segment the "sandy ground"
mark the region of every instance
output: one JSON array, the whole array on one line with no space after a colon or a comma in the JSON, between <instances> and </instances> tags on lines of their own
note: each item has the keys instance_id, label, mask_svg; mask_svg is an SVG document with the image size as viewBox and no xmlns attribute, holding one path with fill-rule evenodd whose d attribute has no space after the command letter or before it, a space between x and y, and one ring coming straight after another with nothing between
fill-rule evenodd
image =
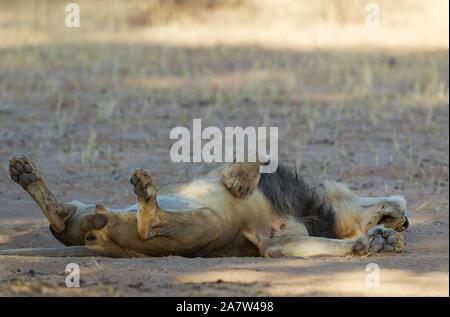
<instances>
[{"instance_id":1,"label":"sandy ground","mask_svg":"<svg viewBox=\"0 0 450 317\"><path fill-rule=\"evenodd\" d=\"M208 164L173 164L169 158L169 130L178 125L191 126L193 118L202 118L205 126L278 126L280 134L280 159L296 165L305 177L324 176L344 181L363 195L403 194L408 200L410 227L405 234L409 252L393 255L383 254L365 257L294 259L233 258L191 259L176 257L135 259L11 257L0 257L0 296L30 295L195 296L199 295L232 296L300 295L317 296L400 296L449 296L449 204L448 181L448 51L425 52L379 51L289 51L242 47L183 48L160 45L122 44L79 44L47 45L0 49L0 248L49 247L60 245L49 233L46 221L36 205L7 175L7 162L10 155L27 154L39 164L56 195L63 201L75 199L87 202L101 202L112 207L121 207L133 203L134 198L127 179L133 167L149 167L160 184L188 179L212 169ZM65 267L72 262L79 264L81 272L81 288L65 288ZM380 269L380 287L368 287L366 265L375 262Z\"/></svg>"},{"instance_id":2,"label":"sandy ground","mask_svg":"<svg viewBox=\"0 0 450 317\"><path fill-rule=\"evenodd\" d=\"M448 296L448 214L439 210L447 208L448 199L444 197L424 195L423 199L417 198L418 201L433 199L433 205L438 206L435 212L413 212L421 203L411 204L411 216L412 224L405 236L408 242L408 252L400 255L378 255L367 257L292 259L234 258L190 259L179 257L136 259L82 258L0 257L0 295L77 296L93 295L98 296L296 296L300 295L317 296ZM2 214L2 227L3 247L54 246L58 245L46 230L45 222L34 216L40 212L29 201L11 199L11 204L29 210L29 217L24 212L21 217L15 213ZM67 263L76 263L80 266L81 278L81 288L65 288L66 268ZM378 287L367 287L368 272L365 267L370 263L376 263L380 269L380 282Z\"/></svg>"}]
</instances>

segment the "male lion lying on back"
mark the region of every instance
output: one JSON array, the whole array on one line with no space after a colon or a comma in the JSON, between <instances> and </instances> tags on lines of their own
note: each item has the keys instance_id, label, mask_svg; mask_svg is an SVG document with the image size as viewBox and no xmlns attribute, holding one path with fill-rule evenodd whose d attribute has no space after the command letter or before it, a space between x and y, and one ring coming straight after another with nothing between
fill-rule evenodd
<instances>
[{"instance_id":1,"label":"male lion lying on back","mask_svg":"<svg viewBox=\"0 0 450 317\"><path fill-rule=\"evenodd\" d=\"M383 251L392 252L401 252L405 250L405 240L398 232L408 227L405 198L398 196L372 198L355 195L345 185L327 180L315 186L308 186L297 174L280 164L276 172L269 174L259 174L260 163L232 163L203 177L187 183L169 186L158 190L149 171L145 169L135 169L130 180L137 198L137 203L123 210L112 210L100 204L88 205L75 201L68 203L60 203L46 185L41 172L31 160L25 157L13 157L9 164L10 177L27 191L42 210L50 223L50 229L54 236L68 247L1 250L0 255L81 256L134 257L179 255L189 257L260 256L268 257L332 255L336 256L359 255Z\"/></svg>"}]
</instances>

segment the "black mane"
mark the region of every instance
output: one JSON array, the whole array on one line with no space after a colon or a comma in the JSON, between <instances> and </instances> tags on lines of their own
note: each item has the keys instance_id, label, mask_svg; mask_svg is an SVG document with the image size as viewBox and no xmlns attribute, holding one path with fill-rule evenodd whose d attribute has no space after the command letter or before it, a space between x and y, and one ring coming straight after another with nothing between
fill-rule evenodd
<instances>
[{"instance_id":1,"label":"black mane","mask_svg":"<svg viewBox=\"0 0 450 317\"><path fill-rule=\"evenodd\" d=\"M303 223L311 236L325 237L330 238L336 238L335 225L335 214L331 206L327 206L323 200L317 194L315 189L307 185L297 173L293 171L283 164L279 164L278 169L273 173L262 173L260 181L258 186L266 197L272 204L277 214L284 218L291 216Z\"/></svg>"}]
</instances>

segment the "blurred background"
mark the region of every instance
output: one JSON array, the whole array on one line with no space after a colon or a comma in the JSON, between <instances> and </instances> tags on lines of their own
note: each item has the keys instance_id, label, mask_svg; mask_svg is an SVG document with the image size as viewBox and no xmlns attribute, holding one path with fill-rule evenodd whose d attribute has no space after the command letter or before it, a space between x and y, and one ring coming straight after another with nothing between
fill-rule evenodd
<instances>
[{"instance_id":1,"label":"blurred background","mask_svg":"<svg viewBox=\"0 0 450 317\"><path fill-rule=\"evenodd\" d=\"M441 294L448 287L449 67L449 2L445 0L319 0L315 1L263 0L128 0L79 0L80 27L68 28L66 24L68 1L1 0L0 5L0 220L0 243L10 248L59 245L48 232L46 222L33 204L7 176L7 161L12 155L25 154L37 161L60 199L100 202L113 206L122 206L135 201L127 179L133 167L149 167L160 184L183 180L206 173L212 164L175 164L170 161L170 130L177 125L191 127L193 118L201 118L204 126L278 126L280 158L309 178L328 177L344 181L364 195L402 194L409 202L411 227L408 242L419 259L399 261L412 270L433 270L445 273L425 277L428 284L415 288L394 284L401 294L417 295L419 290L428 294ZM262 294L298 294L304 291L288 284L302 285L301 277L288 274L281 289L266 288ZM251 294L245 285L238 289L230 288L231 295ZM329 286L327 281L314 284L316 294ZM354 277L343 276L343 286ZM164 290L176 295L177 287ZM0 289L10 295L9 285ZM405 275L408 284L415 275ZM156 286L151 292L162 294ZM268 272L266 280L275 281ZM421 255L433 253L433 258Z\"/></svg>"},{"instance_id":2,"label":"blurred background","mask_svg":"<svg viewBox=\"0 0 450 317\"><path fill-rule=\"evenodd\" d=\"M99 169L94 175L100 181L111 171L117 179L124 179L131 165L157 166L166 181L189 177L210 168L207 164L190 164L173 169L168 155L170 129L178 125L191 126L192 118L202 118L205 126L278 126L280 130L280 156L308 174L351 178L368 173L392 178L394 183L385 183L383 188L404 186L403 182L430 183L440 188L443 178L448 178L448 130L448 0L373 1L349 0L289 1L253 0L79 1L79 27L67 27L66 22L73 12L66 1L19 1L0 1L0 115L3 164L8 156L24 149L44 161L73 166L81 177L84 170ZM427 159L438 164L427 167Z\"/></svg>"},{"instance_id":3,"label":"blurred background","mask_svg":"<svg viewBox=\"0 0 450 317\"><path fill-rule=\"evenodd\" d=\"M177 125L191 125L193 118L202 118L204 125L229 126L280 126L281 158L304 168L314 168L309 172L342 177L364 172L366 164L382 169L397 182L417 180L417 176L428 181L448 175L448 155L443 152L448 146L448 133L445 128L448 121L448 0L365 1L359 0L280 1L254 0L78 1L80 27L67 27L66 21L73 12L66 1L0 1L0 118L3 146L0 153L3 159L24 147L43 160L75 165L81 172L87 162L93 162L118 173L128 172L128 166L160 164L164 178L176 178L168 156L170 129ZM429 169L422 167L422 156L433 155L423 144L439 143L438 165ZM210 168L207 164L189 164L176 169L182 179ZM307 161L317 155L320 162L308 167ZM401 169L387 168L387 164L400 165Z\"/></svg>"},{"instance_id":4,"label":"blurred background","mask_svg":"<svg viewBox=\"0 0 450 317\"><path fill-rule=\"evenodd\" d=\"M17 45L83 41L133 43L151 42L178 45L201 46L226 45L254 45L265 47L313 49L324 48L356 48L360 49L381 48L440 49L448 47L448 16L449 2L444 0L400 0L396 1L384 0L375 1L361 0L329 0L307 1L279 0L186 0L76 1L81 11L81 28L75 32L64 27L65 7L71 1L1 1L1 29L2 41L1 46L6 47Z\"/></svg>"}]
</instances>

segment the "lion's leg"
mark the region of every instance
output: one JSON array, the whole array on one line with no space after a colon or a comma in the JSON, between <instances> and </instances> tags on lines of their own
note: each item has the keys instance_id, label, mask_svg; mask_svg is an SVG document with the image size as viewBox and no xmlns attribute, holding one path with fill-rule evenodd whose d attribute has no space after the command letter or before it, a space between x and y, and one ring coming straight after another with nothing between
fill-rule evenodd
<instances>
[{"instance_id":1,"label":"lion's leg","mask_svg":"<svg viewBox=\"0 0 450 317\"><path fill-rule=\"evenodd\" d=\"M148 240L148 246L151 246L152 238L164 238L164 246L159 247L161 254L169 254L191 256L208 255L208 249L223 238L223 220L214 211L209 208L203 208L179 211L167 211L159 206L156 199L157 195L156 187L152 177L150 171L145 169L136 169L131 176L130 180L137 198L137 210L136 214L137 224L137 230L139 238L143 240ZM152 243L159 243L160 239L154 239Z\"/></svg>"},{"instance_id":2,"label":"lion's leg","mask_svg":"<svg viewBox=\"0 0 450 317\"><path fill-rule=\"evenodd\" d=\"M16 156L10 159L9 164L9 171L11 179L24 188L30 195L41 209L56 233L63 232L66 226L65 222L76 213L76 207L70 204L66 204L60 203L49 189L43 178L41 171L37 167L31 160L25 157Z\"/></svg>"},{"instance_id":3,"label":"lion's leg","mask_svg":"<svg viewBox=\"0 0 450 317\"><path fill-rule=\"evenodd\" d=\"M257 162L235 162L227 166L222 172L222 181L224 185L234 196L238 198L242 198L251 193L257 186L260 179L260 169L261 163Z\"/></svg>"},{"instance_id":4,"label":"lion's leg","mask_svg":"<svg viewBox=\"0 0 450 317\"><path fill-rule=\"evenodd\" d=\"M304 236L300 235L296 236L289 235L276 238L261 244L261 248L262 254L268 257L276 257L287 256L298 257L321 256L336 256L359 255L365 255L380 252L401 252L405 251L406 244L404 239L397 231L381 226L376 226L363 235L350 239L332 239L317 237Z\"/></svg>"},{"instance_id":5,"label":"lion's leg","mask_svg":"<svg viewBox=\"0 0 450 317\"><path fill-rule=\"evenodd\" d=\"M29 194L41 209L48 220L50 224L50 230L57 239L67 245L83 245L86 232L95 229L99 229L106 225L106 216L99 214L95 214L95 205L86 205L76 201L69 203L60 203L48 187L39 168L29 158L17 156L10 159L9 166L9 171L11 179L23 187L25 191Z\"/></svg>"},{"instance_id":6,"label":"lion's leg","mask_svg":"<svg viewBox=\"0 0 450 317\"><path fill-rule=\"evenodd\" d=\"M130 179L130 183L133 185L133 189L137 197L137 211L136 215L137 219L137 228L140 239L146 240L150 238L152 233L151 231L152 223L156 223L161 221L161 213L157 204L156 199L157 191L150 171L145 169L136 169L133 173Z\"/></svg>"},{"instance_id":7,"label":"lion's leg","mask_svg":"<svg viewBox=\"0 0 450 317\"><path fill-rule=\"evenodd\" d=\"M408 227L409 222L406 216L406 202L404 198L400 196L376 197L362 197L357 195L349 189L344 184L332 181L326 181L321 184L319 191L325 202L333 208L336 216L336 231L339 238L347 238L356 236L365 232L376 225L383 224L387 227L400 231Z\"/></svg>"}]
</instances>

